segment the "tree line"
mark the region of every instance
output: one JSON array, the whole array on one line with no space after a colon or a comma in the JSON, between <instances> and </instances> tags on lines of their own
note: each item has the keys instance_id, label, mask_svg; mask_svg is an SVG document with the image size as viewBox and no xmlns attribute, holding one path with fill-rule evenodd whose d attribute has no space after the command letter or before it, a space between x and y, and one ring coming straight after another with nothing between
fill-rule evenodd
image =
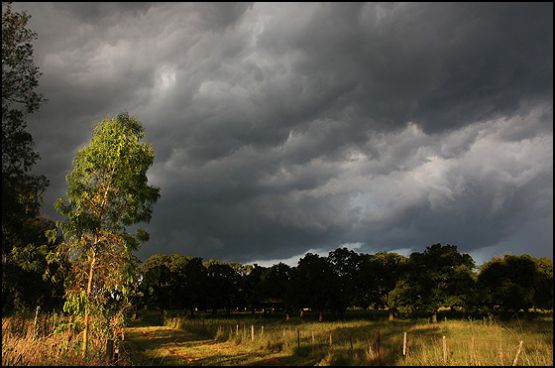
<instances>
[{"instance_id":1,"label":"tree line","mask_svg":"<svg viewBox=\"0 0 555 368\"><path fill-rule=\"evenodd\" d=\"M140 280L135 298L137 307L156 309L181 309L193 315L197 309L217 314L219 310L228 314L236 310L250 310L279 311L288 316L295 313L302 315L305 308L309 308L322 319L325 313L340 315L350 307L387 309L392 320L400 309L412 313L429 313L433 322L437 320L437 312L440 307L449 307L469 313L527 310L531 308L551 309L553 302L553 262L547 258L535 258L528 255L496 257L478 268L470 255L462 253L453 245L433 244L421 252L415 252L406 257L395 253L381 252L374 254L359 253L345 248L338 248L325 257L307 252L295 268L282 263L267 267L191 257L177 254L169 255L155 254L148 258L139 268Z\"/></svg>"}]
</instances>

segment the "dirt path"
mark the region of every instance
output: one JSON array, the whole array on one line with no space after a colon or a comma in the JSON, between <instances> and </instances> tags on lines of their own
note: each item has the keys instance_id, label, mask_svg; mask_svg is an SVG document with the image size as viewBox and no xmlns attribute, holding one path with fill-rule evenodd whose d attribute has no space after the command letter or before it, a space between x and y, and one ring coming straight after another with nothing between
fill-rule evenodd
<instances>
[{"instance_id":1,"label":"dirt path","mask_svg":"<svg viewBox=\"0 0 555 368\"><path fill-rule=\"evenodd\" d=\"M293 357L281 352L268 352L251 348L247 346L238 345L231 341L219 342L199 336L187 331L161 326L151 326L147 327L133 327L126 329L126 342L124 347L133 365L264 365L268 366L277 365L291 365L302 364Z\"/></svg>"}]
</instances>

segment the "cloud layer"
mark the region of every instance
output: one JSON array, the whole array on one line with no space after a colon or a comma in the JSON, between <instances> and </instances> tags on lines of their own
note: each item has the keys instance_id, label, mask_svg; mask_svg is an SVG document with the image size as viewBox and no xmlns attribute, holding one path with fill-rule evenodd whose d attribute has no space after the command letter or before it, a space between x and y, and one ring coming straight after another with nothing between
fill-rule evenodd
<instances>
[{"instance_id":1,"label":"cloud layer","mask_svg":"<svg viewBox=\"0 0 555 368\"><path fill-rule=\"evenodd\" d=\"M29 123L42 159L37 169L52 180L42 210L55 217L51 203L65 192L65 177L77 148L88 141L95 121L125 110L141 120L156 151L156 161L148 177L162 190L150 225L151 240L140 252L141 258L156 252L172 252L245 261L288 258L312 249L330 249L345 243L359 244L359 250L422 249L433 242L452 242L467 251L488 256L504 252L525 253L553 257L553 35L552 4L213 4L101 4L16 4L32 13L31 27L40 35L35 44L35 60L44 74L39 87L49 100Z\"/></svg>"}]
</instances>

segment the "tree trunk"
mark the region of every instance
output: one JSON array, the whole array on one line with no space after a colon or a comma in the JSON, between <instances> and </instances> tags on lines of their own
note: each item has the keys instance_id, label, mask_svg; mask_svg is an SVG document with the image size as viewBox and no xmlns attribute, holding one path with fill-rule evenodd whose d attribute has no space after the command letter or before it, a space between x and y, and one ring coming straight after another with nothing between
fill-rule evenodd
<instances>
[{"instance_id":1,"label":"tree trunk","mask_svg":"<svg viewBox=\"0 0 555 368\"><path fill-rule=\"evenodd\" d=\"M434 309L433 314L432 312L431 323L435 324L436 322L437 324L437 309Z\"/></svg>"},{"instance_id":2,"label":"tree trunk","mask_svg":"<svg viewBox=\"0 0 555 368\"><path fill-rule=\"evenodd\" d=\"M84 326L83 340L82 355L83 359L85 359L87 354L88 343L89 321L89 299L92 289L92 284L94 268L95 260L95 250L93 249L92 257L89 271L87 288L86 293L87 302L85 307ZM96 240L95 238L94 246L96 246Z\"/></svg>"}]
</instances>

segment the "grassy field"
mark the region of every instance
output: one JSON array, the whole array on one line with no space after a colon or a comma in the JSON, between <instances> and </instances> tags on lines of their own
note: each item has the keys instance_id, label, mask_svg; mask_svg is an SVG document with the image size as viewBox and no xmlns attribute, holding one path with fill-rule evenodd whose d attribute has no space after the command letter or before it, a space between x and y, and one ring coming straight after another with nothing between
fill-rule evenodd
<instances>
[{"instance_id":1,"label":"grassy field","mask_svg":"<svg viewBox=\"0 0 555 368\"><path fill-rule=\"evenodd\" d=\"M161 318L160 314L132 321L126 330L125 340L120 349L120 365L374 365L512 365L522 340L522 347L518 356L517 365L553 365L553 320L551 315L531 320L513 320L505 322L490 320L443 320L434 326L425 320L400 320L392 321L363 319L352 313L349 320L318 322L309 319L291 318L288 322L280 318L254 318L247 315L236 315L226 318L201 318L189 319L177 316ZM79 331L68 317L41 314L35 323L33 315L2 318L2 365L105 365L101 341L92 349L93 355L87 363L79 357ZM405 332L407 341L405 355L403 355L403 340Z\"/></svg>"},{"instance_id":2,"label":"grassy field","mask_svg":"<svg viewBox=\"0 0 555 368\"><path fill-rule=\"evenodd\" d=\"M531 321L512 321L508 322L455 320L432 325L423 320L372 321L358 320L327 322L304 322L297 318L289 321L240 318L236 319L188 319L179 317L165 318L163 325L155 326L138 322L127 330L125 349L131 364L140 365L349 365L512 365L519 349L519 343L523 341L516 365L552 365L553 342L552 338L553 322L552 317ZM403 341L405 332L407 345L403 356Z\"/></svg>"}]
</instances>

